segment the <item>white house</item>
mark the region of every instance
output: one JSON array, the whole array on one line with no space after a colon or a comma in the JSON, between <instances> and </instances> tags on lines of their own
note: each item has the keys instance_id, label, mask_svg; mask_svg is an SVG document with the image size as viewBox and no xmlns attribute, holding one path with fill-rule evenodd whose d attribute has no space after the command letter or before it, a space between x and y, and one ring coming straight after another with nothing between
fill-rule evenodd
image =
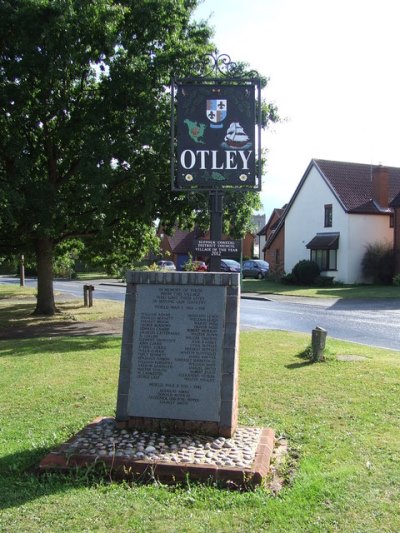
<instances>
[{"instance_id":1,"label":"white house","mask_svg":"<svg viewBox=\"0 0 400 533\"><path fill-rule=\"evenodd\" d=\"M385 242L393 243L393 209L389 207L389 203L400 190L400 168L312 159L280 221L279 226L270 241L276 237L280 231L284 231L284 271L290 272L295 264L302 259L313 259L320 265L322 275L333 276L336 282L353 283L367 281L362 278L361 263L368 244L376 242ZM272 246L272 242L267 242L267 246Z\"/></svg>"}]
</instances>

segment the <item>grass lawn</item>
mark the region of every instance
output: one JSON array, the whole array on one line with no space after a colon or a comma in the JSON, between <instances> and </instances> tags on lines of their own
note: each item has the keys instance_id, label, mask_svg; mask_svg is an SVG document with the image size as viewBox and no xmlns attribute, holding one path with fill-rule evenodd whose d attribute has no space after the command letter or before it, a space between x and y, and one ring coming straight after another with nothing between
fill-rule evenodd
<instances>
[{"instance_id":1,"label":"grass lawn","mask_svg":"<svg viewBox=\"0 0 400 533\"><path fill-rule=\"evenodd\" d=\"M118 318L123 316L124 303L116 301L96 299L93 307L84 307L82 299L65 299L61 293L56 296L58 313L52 317L38 317L32 315L36 305L36 289L11 285L0 285L0 327L4 328L23 327L29 328L40 323L71 321L84 321L105 320L113 318Z\"/></svg>"},{"instance_id":2,"label":"grass lawn","mask_svg":"<svg viewBox=\"0 0 400 533\"><path fill-rule=\"evenodd\" d=\"M111 279L115 279L115 276L110 276L112 275L105 273L107 272L81 272L77 273L77 280L86 281L86 280L90 281L92 280Z\"/></svg>"},{"instance_id":3,"label":"grass lawn","mask_svg":"<svg viewBox=\"0 0 400 533\"><path fill-rule=\"evenodd\" d=\"M246 279L242 281L242 292L253 292L265 294L279 294L293 296L299 296L323 298L400 298L400 286L362 285L348 285L328 287L308 287L291 285L287 285L268 280L262 280Z\"/></svg>"},{"instance_id":4,"label":"grass lawn","mask_svg":"<svg viewBox=\"0 0 400 533\"><path fill-rule=\"evenodd\" d=\"M310 340L307 335L270 331L241 332L239 422L244 425L269 426L289 439L290 459L287 470L288 483L276 497L264 488L242 493L193 484L173 488L159 485L120 484L102 479L89 470L66 477L53 474L38 479L30 470L52 449L64 441L97 416L113 415L115 410L121 339L106 337L84 337L25 339L0 342L0 531L9 532L107 531L158 532L354 532L400 532L400 352L382 350L328 339L326 362L311 365L301 357ZM336 360L337 354L365 356L365 361L343 362Z\"/></svg>"}]
</instances>

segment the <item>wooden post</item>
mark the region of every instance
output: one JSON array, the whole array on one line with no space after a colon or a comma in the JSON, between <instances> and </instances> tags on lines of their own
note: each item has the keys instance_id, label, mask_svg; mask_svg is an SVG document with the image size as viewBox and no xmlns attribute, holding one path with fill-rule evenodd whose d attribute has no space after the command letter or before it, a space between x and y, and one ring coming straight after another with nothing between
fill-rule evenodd
<instances>
[{"instance_id":1,"label":"wooden post","mask_svg":"<svg viewBox=\"0 0 400 533\"><path fill-rule=\"evenodd\" d=\"M88 287L89 303L89 307L92 307L93 305L93 295L94 287L93 285L89 285Z\"/></svg>"},{"instance_id":2,"label":"wooden post","mask_svg":"<svg viewBox=\"0 0 400 533\"><path fill-rule=\"evenodd\" d=\"M86 308L88 305L88 285L84 285L83 287L83 291L84 305Z\"/></svg>"},{"instance_id":3,"label":"wooden post","mask_svg":"<svg viewBox=\"0 0 400 533\"><path fill-rule=\"evenodd\" d=\"M24 259L24 255L21 255L20 258L20 286L25 286L25 278Z\"/></svg>"},{"instance_id":4,"label":"wooden post","mask_svg":"<svg viewBox=\"0 0 400 533\"><path fill-rule=\"evenodd\" d=\"M316 328L312 330L312 361L314 362L325 361L324 352L326 342L327 330L321 327L317 326Z\"/></svg>"}]
</instances>

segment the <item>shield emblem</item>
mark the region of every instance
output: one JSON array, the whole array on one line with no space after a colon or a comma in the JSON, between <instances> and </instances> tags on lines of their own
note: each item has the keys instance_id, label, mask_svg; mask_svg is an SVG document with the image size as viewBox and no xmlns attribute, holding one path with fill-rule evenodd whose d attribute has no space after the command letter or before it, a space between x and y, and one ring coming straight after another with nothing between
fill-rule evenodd
<instances>
[{"instance_id":1,"label":"shield emblem","mask_svg":"<svg viewBox=\"0 0 400 533\"><path fill-rule=\"evenodd\" d=\"M208 119L211 123L211 128L222 128L222 121L226 118L227 112L227 99L213 99L211 100L207 100L207 105L206 114Z\"/></svg>"}]
</instances>

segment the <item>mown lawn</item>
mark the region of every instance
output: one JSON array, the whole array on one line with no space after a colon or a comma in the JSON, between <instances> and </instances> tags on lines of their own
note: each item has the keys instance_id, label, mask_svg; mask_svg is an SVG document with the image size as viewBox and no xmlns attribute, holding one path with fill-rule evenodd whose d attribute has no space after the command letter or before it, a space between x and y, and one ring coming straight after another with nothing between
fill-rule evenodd
<instances>
[{"instance_id":1,"label":"mown lawn","mask_svg":"<svg viewBox=\"0 0 400 533\"><path fill-rule=\"evenodd\" d=\"M291 296L299 296L319 298L400 298L400 286L368 285L341 285L329 287L317 287L311 286L309 287L283 284L269 280L264 280L244 279L242 282L242 292L254 292L266 294L279 294Z\"/></svg>"},{"instance_id":2,"label":"mown lawn","mask_svg":"<svg viewBox=\"0 0 400 533\"><path fill-rule=\"evenodd\" d=\"M56 294L56 302L58 313L51 317L46 317L34 316L33 313L36 306L36 289L11 285L0 285L0 328L10 329L18 327L22 327L28 329L41 324L56 323L70 321L85 321L105 320L113 318L118 318L123 316L124 304L123 302L100 299L96 299L93 307L85 307L81 299L72 299L62 294Z\"/></svg>"},{"instance_id":3,"label":"mown lawn","mask_svg":"<svg viewBox=\"0 0 400 533\"><path fill-rule=\"evenodd\" d=\"M96 337L46 338L0 342L0 531L10 532L33 531L41 532L78 531L187 532L393 532L400 531L400 423L400 352L377 349L328 339L326 363L310 364L301 356L310 341L307 335L269 331L241 333L240 386L240 424L269 426L288 438L290 450L286 474L288 483L277 496L265 488L243 493L189 483L180 487L116 483L87 470L67 477L50 474L38 479L32 470L42 457L97 416L115 414L120 345L120 338ZM363 355L365 360L349 362L337 361L336 355Z\"/></svg>"}]
</instances>

